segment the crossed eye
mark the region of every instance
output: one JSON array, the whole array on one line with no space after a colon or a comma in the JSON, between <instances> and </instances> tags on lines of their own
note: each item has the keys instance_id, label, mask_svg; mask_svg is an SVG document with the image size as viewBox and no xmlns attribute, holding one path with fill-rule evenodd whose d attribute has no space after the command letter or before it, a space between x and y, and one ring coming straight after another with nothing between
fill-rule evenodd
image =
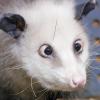
<instances>
[{"instance_id":1,"label":"crossed eye","mask_svg":"<svg viewBox=\"0 0 100 100\"><path fill-rule=\"evenodd\" d=\"M83 44L81 39L79 39L75 41L73 45L73 49L76 54L81 54L83 50Z\"/></svg>"},{"instance_id":2,"label":"crossed eye","mask_svg":"<svg viewBox=\"0 0 100 100\"><path fill-rule=\"evenodd\" d=\"M53 49L51 45L47 44L44 44L40 46L39 51L38 51L40 56L46 58L47 58L53 55L54 50ZM78 55L82 53L83 49L83 44L81 39L77 39L73 44L73 47L74 53Z\"/></svg>"},{"instance_id":3,"label":"crossed eye","mask_svg":"<svg viewBox=\"0 0 100 100\"><path fill-rule=\"evenodd\" d=\"M44 45L40 46L39 51L40 56L45 57L43 58L47 58L52 55L53 51L53 48L48 44L42 44Z\"/></svg>"}]
</instances>

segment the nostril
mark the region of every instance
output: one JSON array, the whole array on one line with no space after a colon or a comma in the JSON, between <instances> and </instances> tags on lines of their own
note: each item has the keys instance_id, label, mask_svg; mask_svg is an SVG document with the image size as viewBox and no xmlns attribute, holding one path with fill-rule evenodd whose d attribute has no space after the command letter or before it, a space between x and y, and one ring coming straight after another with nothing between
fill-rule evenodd
<instances>
[{"instance_id":1,"label":"nostril","mask_svg":"<svg viewBox=\"0 0 100 100\"><path fill-rule=\"evenodd\" d=\"M78 86L78 82L77 82L73 80L72 83L73 81L73 85Z\"/></svg>"},{"instance_id":2,"label":"nostril","mask_svg":"<svg viewBox=\"0 0 100 100\"><path fill-rule=\"evenodd\" d=\"M72 80L73 84L76 88L83 88L84 87L86 82L84 81L86 80Z\"/></svg>"}]
</instances>

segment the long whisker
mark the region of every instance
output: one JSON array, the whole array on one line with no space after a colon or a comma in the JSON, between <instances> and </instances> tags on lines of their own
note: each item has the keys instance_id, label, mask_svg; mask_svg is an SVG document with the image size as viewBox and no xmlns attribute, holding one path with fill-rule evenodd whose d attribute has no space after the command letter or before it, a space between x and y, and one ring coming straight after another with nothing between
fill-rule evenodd
<instances>
[{"instance_id":1,"label":"long whisker","mask_svg":"<svg viewBox=\"0 0 100 100\"><path fill-rule=\"evenodd\" d=\"M18 95L26 91L29 87L26 88L19 92L15 94L8 94L11 95Z\"/></svg>"},{"instance_id":2,"label":"long whisker","mask_svg":"<svg viewBox=\"0 0 100 100\"><path fill-rule=\"evenodd\" d=\"M5 68L0 71L1 72L8 70L19 70L23 68L19 66L14 66L16 67L11 67Z\"/></svg>"},{"instance_id":3,"label":"long whisker","mask_svg":"<svg viewBox=\"0 0 100 100\"><path fill-rule=\"evenodd\" d=\"M18 95L24 92L31 87L29 86L27 87L21 91L17 93L13 94L8 94L11 95ZM35 84L39 83L38 82L34 82L33 84L32 82L32 85Z\"/></svg>"},{"instance_id":4,"label":"long whisker","mask_svg":"<svg viewBox=\"0 0 100 100\"><path fill-rule=\"evenodd\" d=\"M40 99L44 94L48 92L48 90L44 90L46 91L42 93L39 97L34 100L36 100Z\"/></svg>"},{"instance_id":5,"label":"long whisker","mask_svg":"<svg viewBox=\"0 0 100 100\"><path fill-rule=\"evenodd\" d=\"M31 87L33 95L33 96L37 97L37 96L34 90L33 86L32 77L31 80Z\"/></svg>"},{"instance_id":6,"label":"long whisker","mask_svg":"<svg viewBox=\"0 0 100 100\"><path fill-rule=\"evenodd\" d=\"M100 70L100 67L94 67L90 66L91 70L96 70L94 69L99 70Z\"/></svg>"}]
</instances>

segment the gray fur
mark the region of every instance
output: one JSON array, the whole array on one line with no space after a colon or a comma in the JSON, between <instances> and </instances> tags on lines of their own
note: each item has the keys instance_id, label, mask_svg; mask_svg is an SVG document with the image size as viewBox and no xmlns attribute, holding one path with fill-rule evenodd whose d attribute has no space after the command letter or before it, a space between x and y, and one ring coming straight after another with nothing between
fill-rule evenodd
<instances>
[{"instance_id":1,"label":"gray fur","mask_svg":"<svg viewBox=\"0 0 100 100\"><path fill-rule=\"evenodd\" d=\"M19 43L18 40L16 40L1 30L0 31L0 100L33 100L35 99L31 85L31 78L29 76L28 77L26 73L22 68L21 70L21 66L23 66L19 60L18 62L18 59L11 54L11 50L12 48L10 47L16 43ZM17 7L19 4L18 2L25 3L30 3L34 0L22 0L24 1L16 0L0 0L0 12L6 12L8 7L10 6L14 6L15 2L16 2ZM42 97L41 94L36 94L39 95L39 96L36 97L38 97L41 96L41 97L39 100L44 100L45 96L43 96ZM40 86L34 84L34 85L36 89L37 92L37 90L39 91L40 89L37 89L41 86L39 85ZM35 82L37 81L33 81L33 83ZM11 10L10 12L12 12ZM35 89L34 90L35 92Z\"/></svg>"},{"instance_id":2,"label":"gray fur","mask_svg":"<svg viewBox=\"0 0 100 100\"><path fill-rule=\"evenodd\" d=\"M0 45L0 87L1 87L3 91L7 91L5 95L4 96L4 97L6 96L11 97L11 98L15 96L16 98L16 95L15 94L21 91L26 88L28 87L25 87L30 85L27 85L29 81L28 77L27 77L25 72L20 69L19 69L15 69L19 67L20 68L21 66L20 62L19 61L18 62L16 58L12 56L10 51L11 51L9 47L15 43L17 41L15 40L3 32L0 32L0 42L1 40ZM29 100L29 98L30 98L28 94L26 95L28 96L25 96L26 100ZM3 95L0 94L0 97L3 97ZM22 94L23 96L22 97L24 98L24 95ZM7 100L9 99L5 99L3 100ZM9 100L11 100L10 98ZM19 98L18 100L20 100ZM25 100L25 99L22 99L24 100Z\"/></svg>"}]
</instances>

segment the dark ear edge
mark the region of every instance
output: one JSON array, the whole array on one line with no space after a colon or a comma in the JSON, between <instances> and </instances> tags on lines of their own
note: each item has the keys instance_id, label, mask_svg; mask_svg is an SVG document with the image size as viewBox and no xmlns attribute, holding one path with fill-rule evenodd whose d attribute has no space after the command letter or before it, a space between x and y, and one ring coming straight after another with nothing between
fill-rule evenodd
<instances>
[{"instance_id":1,"label":"dark ear edge","mask_svg":"<svg viewBox=\"0 0 100 100\"><path fill-rule=\"evenodd\" d=\"M81 4L77 6L76 7L76 15L75 19L78 20L80 20L84 17L82 16L87 16L91 11L95 9L95 8L98 3L96 0L89 0L88 2Z\"/></svg>"},{"instance_id":2,"label":"dark ear edge","mask_svg":"<svg viewBox=\"0 0 100 100\"><path fill-rule=\"evenodd\" d=\"M21 15L8 13L4 14L0 13L0 29L2 30L11 36L15 39L19 38L21 35L21 34L25 29L26 24L24 19Z\"/></svg>"}]
</instances>

